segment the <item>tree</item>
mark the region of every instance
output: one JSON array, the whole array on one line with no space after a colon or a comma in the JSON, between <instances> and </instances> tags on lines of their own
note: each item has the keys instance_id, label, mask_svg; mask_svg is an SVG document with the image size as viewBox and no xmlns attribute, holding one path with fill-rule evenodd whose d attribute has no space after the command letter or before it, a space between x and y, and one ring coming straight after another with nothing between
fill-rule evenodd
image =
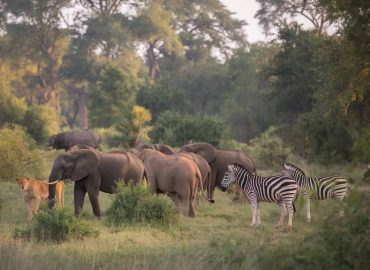
<instances>
[{"instance_id":1,"label":"tree","mask_svg":"<svg viewBox=\"0 0 370 270\"><path fill-rule=\"evenodd\" d=\"M323 33L327 27L331 24L326 8L320 4L320 0L257 0L261 7L257 12L255 16L263 26L266 32L276 23L287 17L292 18L299 16L301 16L307 19L318 33Z\"/></svg>"},{"instance_id":2,"label":"tree","mask_svg":"<svg viewBox=\"0 0 370 270\"><path fill-rule=\"evenodd\" d=\"M7 15L4 24L7 39L7 43L3 48L2 55L10 57L24 57L37 64L37 69L36 73L33 77L34 82L38 82L36 87L35 83L33 86L38 88L38 104L47 104L52 107L58 113L60 109L59 102L60 89L58 88L59 78L59 70L61 66L63 57L68 47L69 41L68 32L62 28L61 19L62 10L70 5L71 0L40 0L36 1L22 0L13 1L3 0L1 3L3 8L3 12Z\"/></svg>"},{"instance_id":3,"label":"tree","mask_svg":"<svg viewBox=\"0 0 370 270\"><path fill-rule=\"evenodd\" d=\"M183 114L176 112L167 111L162 113L155 122L153 128L149 134L153 142L158 142L178 147L187 143L191 140L195 142L207 142L215 146L217 146L227 135L228 129L223 120L218 117L212 116L204 116L197 114L198 115Z\"/></svg>"},{"instance_id":4,"label":"tree","mask_svg":"<svg viewBox=\"0 0 370 270\"><path fill-rule=\"evenodd\" d=\"M90 102L89 107L91 124L95 127L110 127L123 121L131 118L131 114L135 99L135 90L129 78L117 67L110 64L106 64L101 69L100 74L96 82L96 86L92 88L89 94Z\"/></svg>"},{"instance_id":5,"label":"tree","mask_svg":"<svg viewBox=\"0 0 370 270\"><path fill-rule=\"evenodd\" d=\"M316 31L306 31L296 24L294 24L282 26L279 31L279 38L282 42L280 51L274 58L271 65L265 69L265 73L271 84L272 89L269 95L274 103L275 111L281 118L282 122L294 123L300 114L311 111L315 102L315 92L323 82L329 62L328 55L328 48L331 42L331 38L326 38L322 36L318 36Z\"/></svg>"}]
</instances>

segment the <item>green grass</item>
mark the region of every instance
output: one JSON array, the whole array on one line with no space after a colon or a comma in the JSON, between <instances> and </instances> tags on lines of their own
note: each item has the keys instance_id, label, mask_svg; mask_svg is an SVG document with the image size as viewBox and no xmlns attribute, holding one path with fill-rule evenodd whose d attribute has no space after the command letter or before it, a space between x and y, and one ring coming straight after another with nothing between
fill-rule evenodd
<instances>
[{"instance_id":1,"label":"green grass","mask_svg":"<svg viewBox=\"0 0 370 270\"><path fill-rule=\"evenodd\" d=\"M323 220L322 213L329 213L335 205L335 201L329 200L320 202L314 201L312 205L312 224L305 223L305 213L302 200L297 201L298 210L293 221L294 228L289 231L285 228L275 228L279 215L279 207L275 204L262 203L261 217L262 225L257 228L250 227L251 217L251 211L248 204L232 202L232 195L216 191L215 196L216 204L209 204L200 200L196 206L196 218L180 217L178 223L166 229L155 227L148 225L116 227L107 226L106 217L101 220L95 220L93 216L90 203L86 196L82 219L100 232L99 237L82 240L72 240L58 244L45 242L13 240L12 234L16 228L23 228L28 226L26 207L19 188L15 182L1 183L0 198L0 268L4 270L11 269L118 269L258 269L257 260L257 253L266 248L286 243L299 244L305 241L306 236L319 230ZM100 193L100 202L104 214L114 199L114 195ZM73 207L73 184L66 181L65 202L69 207ZM40 208L45 210L47 206L44 201Z\"/></svg>"}]
</instances>

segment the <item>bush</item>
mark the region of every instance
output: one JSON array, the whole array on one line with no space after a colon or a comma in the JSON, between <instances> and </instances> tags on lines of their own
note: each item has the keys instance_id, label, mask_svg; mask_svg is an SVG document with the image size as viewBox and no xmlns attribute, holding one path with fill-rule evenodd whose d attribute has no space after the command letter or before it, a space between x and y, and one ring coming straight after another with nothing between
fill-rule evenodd
<instances>
[{"instance_id":1,"label":"bush","mask_svg":"<svg viewBox=\"0 0 370 270\"><path fill-rule=\"evenodd\" d=\"M307 236L299 245L293 244L281 245L266 249L264 246L258 254L258 263L261 269L271 269L271 265L274 265L274 269L336 269L367 269L370 264L370 207L370 194L353 191L350 197L345 200L344 205L344 217L338 217L338 207L334 212L329 214L320 231Z\"/></svg>"},{"instance_id":2,"label":"bush","mask_svg":"<svg viewBox=\"0 0 370 270\"><path fill-rule=\"evenodd\" d=\"M51 135L57 133L59 129L59 118L57 114L51 107L43 105L35 105L28 108L24 120L24 125L30 135L37 143L46 145L46 143Z\"/></svg>"},{"instance_id":3,"label":"bush","mask_svg":"<svg viewBox=\"0 0 370 270\"><path fill-rule=\"evenodd\" d=\"M270 127L268 130L263 133L258 137L250 141L250 154L258 165L258 168L270 169L273 168L281 168L282 164L288 160L291 160L293 158L293 154L291 148L285 144L278 134L278 128L274 127Z\"/></svg>"},{"instance_id":4,"label":"bush","mask_svg":"<svg viewBox=\"0 0 370 270\"><path fill-rule=\"evenodd\" d=\"M72 239L82 239L86 237L98 236L98 232L86 223L74 217L74 215L70 209L66 208L55 208L48 211L42 211L38 213L34 216L35 220L34 228L33 226L32 230L32 234L37 240L42 241L51 241L60 243L60 242Z\"/></svg>"},{"instance_id":5,"label":"bush","mask_svg":"<svg viewBox=\"0 0 370 270\"><path fill-rule=\"evenodd\" d=\"M106 212L109 222L115 225L126 224L147 223L158 226L167 227L177 221L177 213L174 205L168 197L152 195L147 188L142 185L135 186L131 181L128 186L120 185L118 187L118 192L112 204Z\"/></svg>"},{"instance_id":6,"label":"bush","mask_svg":"<svg viewBox=\"0 0 370 270\"><path fill-rule=\"evenodd\" d=\"M13 181L15 177L23 175L27 172L27 176L35 176L40 179L40 176L44 177L43 173L49 169L45 170L46 167L51 168L49 163L55 153L42 151L34 147L34 142L25 131L24 129L19 126L13 125L8 125L0 129L0 180L5 181Z\"/></svg>"},{"instance_id":7,"label":"bush","mask_svg":"<svg viewBox=\"0 0 370 270\"><path fill-rule=\"evenodd\" d=\"M149 135L154 142L159 142L173 146L181 146L189 142L189 140L195 141L207 142L215 146L218 146L222 139L226 138L228 134L228 128L222 119L214 116L196 115L183 114L175 112L166 111L166 112L160 114L154 125L154 126Z\"/></svg>"}]
</instances>

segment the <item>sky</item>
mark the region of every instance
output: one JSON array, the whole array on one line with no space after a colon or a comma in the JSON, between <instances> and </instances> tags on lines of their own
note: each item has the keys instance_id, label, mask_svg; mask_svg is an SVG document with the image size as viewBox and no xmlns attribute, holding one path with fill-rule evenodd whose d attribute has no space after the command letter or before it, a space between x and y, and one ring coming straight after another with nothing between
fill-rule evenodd
<instances>
[{"instance_id":1,"label":"sky","mask_svg":"<svg viewBox=\"0 0 370 270\"><path fill-rule=\"evenodd\" d=\"M235 12L235 18L242 19L249 24L244 27L247 35L247 40L250 42L263 41L267 41L267 39L263 32L262 26L258 26L258 20L253 17L259 8L259 4L254 0L220 0L230 11Z\"/></svg>"}]
</instances>

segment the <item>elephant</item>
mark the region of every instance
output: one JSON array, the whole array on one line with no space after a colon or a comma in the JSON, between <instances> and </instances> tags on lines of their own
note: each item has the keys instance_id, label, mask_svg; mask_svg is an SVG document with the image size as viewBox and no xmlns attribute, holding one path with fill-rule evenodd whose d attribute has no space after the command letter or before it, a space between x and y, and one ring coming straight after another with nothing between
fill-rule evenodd
<instances>
[{"instance_id":1,"label":"elephant","mask_svg":"<svg viewBox=\"0 0 370 270\"><path fill-rule=\"evenodd\" d=\"M172 155L166 155L155 150L151 149L144 149L140 155L144 165L148 183L149 191L154 194L166 193L175 203L180 213L190 217L195 217L194 203L197 186L201 179L201 174L196 164L189 157ZM202 196L205 196L204 191Z\"/></svg>"},{"instance_id":2,"label":"elephant","mask_svg":"<svg viewBox=\"0 0 370 270\"><path fill-rule=\"evenodd\" d=\"M74 145L79 144L89 146L95 149L98 147L99 139L98 135L93 131L91 130L81 130L77 131L69 131L56 134L51 136L49 139L48 149L54 148L55 149L65 149L65 151L67 151Z\"/></svg>"},{"instance_id":3,"label":"elephant","mask_svg":"<svg viewBox=\"0 0 370 270\"><path fill-rule=\"evenodd\" d=\"M85 149L67 152L58 156L54 161L52 169L49 178L49 183L58 180L64 180L70 178L74 183L74 199L75 215L79 216L84 204L84 199L87 191L95 217L99 219L101 216L101 212L99 202L99 191L107 193L114 193L116 187L117 181L123 179L126 185L129 180L133 180L136 184L142 181L144 173L144 165L138 157L131 153L121 151L113 153L105 153L95 150ZM54 206L55 190L55 185L49 185L49 200L48 204L50 209Z\"/></svg>"},{"instance_id":4,"label":"elephant","mask_svg":"<svg viewBox=\"0 0 370 270\"><path fill-rule=\"evenodd\" d=\"M202 189L207 183L207 190L208 198L210 195L210 188L211 180L210 182L211 176L211 168L206 160L201 156L197 154L189 152L178 152L172 155L178 156L181 156L188 157L193 160L196 165L197 165L201 175L201 182L202 186L200 188Z\"/></svg>"},{"instance_id":5,"label":"elephant","mask_svg":"<svg viewBox=\"0 0 370 270\"><path fill-rule=\"evenodd\" d=\"M167 155L170 154L174 154L176 151L170 146L162 144L157 144L149 145L151 144L140 143L133 148L137 150L140 152L144 150L145 149L152 149L160 152Z\"/></svg>"},{"instance_id":6,"label":"elephant","mask_svg":"<svg viewBox=\"0 0 370 270\"><path fill-rule=\"evenodd\" d=\"M244 152L235 150L218 150L210 144L201 142L199 143L193 143L185 145L180 148L179 152L190 152L195 153L203 157L209 164L211 168L211 175L210 194L208 194L209 198L213 200L213 194L216 186L220 187L221 182L225 173L227 170L227 165L231 164L236 163L240 164L246 168L251 174L256 175L256 170L254 161L246 154Z\"/></svg>"}]
</instances>

